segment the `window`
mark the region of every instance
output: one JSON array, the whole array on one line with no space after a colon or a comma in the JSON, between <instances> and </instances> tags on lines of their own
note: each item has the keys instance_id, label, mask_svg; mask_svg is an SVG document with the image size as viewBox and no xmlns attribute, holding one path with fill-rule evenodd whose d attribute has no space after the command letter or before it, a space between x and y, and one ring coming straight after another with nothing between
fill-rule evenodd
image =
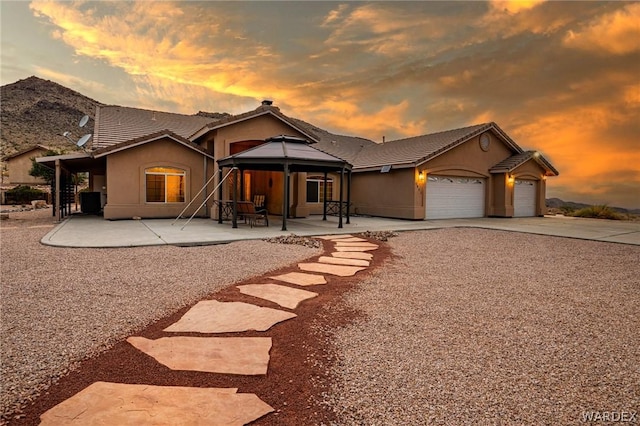
<instances>
[{"instance_id":1,"label":"window","mask_svg":"<svg viewBox=\"0 0 640 426\"><path fill-rule=\"evenodd\" d=\"M319 177L313 176L308 178L307 179L307 203L320 203L324 202L324 177ZM327 196L330 201L332 197L333 184L332 179L327 179Z\"/></svg>"},{"instance_id":2,"label":"window","mask_svg":"<svg viewBox=\"0 0 640 426\"><path fill-rule=\"evenodd\" d=\"M146 201L154 203L180 203L185 201L185 171L180 169L165 167L153 167L145 169L146 185Z\"/></svg>"}]
</instances>

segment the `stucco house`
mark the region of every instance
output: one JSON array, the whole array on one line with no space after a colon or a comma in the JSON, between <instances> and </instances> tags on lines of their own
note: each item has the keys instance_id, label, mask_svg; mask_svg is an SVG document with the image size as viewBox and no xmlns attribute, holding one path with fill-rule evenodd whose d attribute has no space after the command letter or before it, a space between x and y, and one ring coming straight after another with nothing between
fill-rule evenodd
<instances>
[{"instance_id":1,"label":"stucco house","mask_svg":"<svg viewBox=\"0 0 640 426\"><path fill-rule=\"evenodd\" d=\"M280 134L306 140L312 147L349 164L348 177L345 171L295 171L286 180L291 196L283 201L284 173L264 167L247 167L221 184L220 199L231 199L235 187L239 198L251 200L256 195L265 195L270 214L301 217L322 213L325 197L332 200L349 199L351 214L418 220L438 218L539 216L545 213L546 178L559 173L539 152L522 150L496 123L486 123L448 131L381 143L358 137L336 135L297 119L285 115L269 101L252 111L219 119L198 115L185 115L117 106L102 106L97 108L93 141L85 152L37 159L56 170L56 175L89 171L89 185L92 191L99 193L105 219L175 217L188 207L182 214L216 218L218 214L213 197L201 206L222 179L220 161L234 156L262 145L268 139ZM342 177L350 185L339 186Z\"/></svg>"},{"instance_id":2,"label":"stucco house","mask_svg":"<svg viewBox=\"0 0 640 426\"><path fill-rule=\"evenodd\" d=\"M32 176L29 173L32 167L32 159L45 155L51 148L39 144L6 156L3 160L6 168L7 174L3 181L4 184L15 185L46 185L47 183L44 179Z\"/></svg>"}]
</instances>

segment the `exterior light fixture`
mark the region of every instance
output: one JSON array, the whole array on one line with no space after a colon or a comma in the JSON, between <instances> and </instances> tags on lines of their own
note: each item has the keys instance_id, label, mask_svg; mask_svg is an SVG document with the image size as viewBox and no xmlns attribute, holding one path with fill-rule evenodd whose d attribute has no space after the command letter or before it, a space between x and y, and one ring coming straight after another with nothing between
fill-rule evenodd
<instances>
[{"instance_id":1,"label":"exterior light fixture","mask_svg":"<svg viewBox=\"0 0 640 426\"><path fill-rule=\"evenodd\" d=\"M419 182L424 182L425 178L424 173L424 171L420 171L418 175L418 178Z\"/></svg>"},{"instance_id":2,"label":"exterior light fixture","mask_svg":"<svg viewBox=\"0 0 640 426\"><path fill-rule=\"evenodd\" d=\"M512 183L513 185L515 180L513 175L509 175L508 178L508 183L512 185Z\"/></svg>"}]
</instances>

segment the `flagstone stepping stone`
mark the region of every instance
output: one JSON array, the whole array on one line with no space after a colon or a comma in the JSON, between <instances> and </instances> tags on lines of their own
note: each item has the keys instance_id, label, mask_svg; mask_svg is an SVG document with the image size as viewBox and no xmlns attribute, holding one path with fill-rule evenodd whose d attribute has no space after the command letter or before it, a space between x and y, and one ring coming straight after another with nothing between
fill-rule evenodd
<instances>
[{"instance_id":1,"label":"flagstone stepping stone","mask_svg":"<svg viewBox=\"0 0 640 426\"><path fill-rule=\"evenodd\" d=\"M338 247L368 247L377 248L380 247L376 244L371 243L367 242L343 242L339 241L335 243L337 248Z\"/></svg>"},{"instance_id":2,"label":"flagstone stepping stone","mask_svg":"<svg viewBox=\"0 0 640 426\"><path fill-rule=\"evenodd\" d=\"M334 257L340 258L355 259L370 260L374 257L371 253L359 252L337 251L339 252L334 252L330 254Z\"/></svg>"},{"instance_id":3,"label":"flagstone stepping stone","mask_svg":"<svg viewBox=\"0 0 640 426\"><path fill-rule=\"evenodd\" d=\"M321 263L299 263L298 266L301 270L313 272L317 272L321 273L334 275L339 276L353 276L358 272L367 268L363 267L348 266L340 265L336 265Z\"/></svg>"},{"instance_id":4,"label":"flagstone stepping stone","mask_svg":"<svg viewBox=\"0 0 640 426\"><path fill-rule=\"evenodd\" d=\"M165 337L154 340L147 339L143 337L131 336L127 340L130 344L172 370L184 370L227 374L250 375L262 375L267 373L269 354L272 344L271 337L188 337L184 336L172 337Z\"/></svg>"},{"instance_id":5,"label":"flagstone stepping stone","mask_svg":"<svg viewBox=\"0 0 640 426\"><path fill-rule=\"evenodd\" d=\"M240 302L222 302L215 300L207 300L199 302L188 311L179 321L164 329L164 331L171 332L223 333L228 332L239 332L251 330L266 331L277 323L296 317L296 314L266 307L260 307L252 304Z\"/></svg>"},{"instance_id":6,"label":"flagstone stepping stone","mask_svg":"<svg viewBox=\"0 0 640 426\"><path fill-rule=\"evenodd\" d=\"M269 278L273 279L286 282L302 286L307 286L324 284L328 283L327 282L323 275L312 274L297 272L291 272L286 274L271 277Z\"/></svg>"},{"instance_id":7,"label":"flagstone stepping stone","mask_svg":"<svg viewBox=\"0 0 640 426\"><path fill-rule=\"evenodd\" d=\"M378 246L372 247L354 247L336 246L335 249L336 251L345 252L362 252L366 251L375 250L379 247Z\"/></svg>"},{"instance_id":8,"label":"flagstone stepping stone","mask_svg":"<svg viewBox=\"0 0 640 426\"><path fill-rule=\"evenodd\" d=\"M320 263L324 263L340 265L357 266L365 266L365 267L369 266L369 260L354 259L344 258L340 258L328 256L322 256L318 260Z\"/></svg>"},{"instance_id":9,"label":"flagstone stepping stone","mask_svg":"<svg viewBox=\"0 0 640 426\"><path fill-rule=\"evenodd\" d=\"M245 425L275 410L252 393L237 393L237 388L203 388L95 382L73 396L50 409L41 415L41 425L47 426L74 425L110 425L127 426L172 424L189 425Z\"/></svg>"},{"instance_id":10,"label":"flagstone stepping stone","mask_svg":"<svg viewBox=\"0 0 640 426\"><path fill-rule=\"evenodd\" d=\"M317 238L325 240L335 240L347 238L352 238L353 236L349 234L343 234L339 235L332 235L318 236L313 238Z\"/></svg>"},{"instance_id":11,"label":"flagstone stepping stone","mask_svg":"<svg viewBox=\"0 0 640 426\"><path fill-rule=\"evenodd\" d=\"M340 242L338 243L349 242L368 242L368 240L362 238L356 237L350 237L348 238L342 238L334 240L334 242Z\"/></svg>"},{"instance_id":12,"label":"flagstone stepping stone","mask_svg":"<svg viewBox=\"0 0 640 426\"><path fill-rule=\"evenodd\" d=\"M271 301L289 309L295 309L300 302L317 296L317 293L276 284L250 284L246 285L241 285L237 286L241 293L260 298Z\"/></svg>"}]
</instances>

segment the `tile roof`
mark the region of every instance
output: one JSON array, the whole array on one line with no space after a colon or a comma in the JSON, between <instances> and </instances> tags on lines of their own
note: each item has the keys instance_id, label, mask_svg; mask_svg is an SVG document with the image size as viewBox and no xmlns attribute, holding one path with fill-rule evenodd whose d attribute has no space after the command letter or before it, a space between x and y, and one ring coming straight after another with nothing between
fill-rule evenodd
<instances>
[{"instance_id":1,"label":"tile roof","mask_svg":"<svg viewBox=\"0 0 640 426\"><path fill-rule=\"evenodd\" d=\"M207 153L205 149L185 138L169 130L166 129L152 134L143 136L113 145L104 147L92 152L94 158L99 158L109 154L130 148L136 146L142 145L160 139L167 137L172 139L179 143L204 155L213 159L213 156Z\"/></svg>"},{"instance_id":2,"label":"tile roof","mask_svg":"<svg viewBox=\"0 0 640 426\"><path fill-rule=\"evenodd\" d=\"M119 106L98 106L96 116L96 121L92 149L100 149L156 133L164 130L168 130L184 138L188 138L192 134L216 119L195 115L186 115Z\"/></svg>"},{"instance_id":3,"label":"tile roof","mask_svg":"<svg viewBox=\"0 0 640 426\"><path fill-rule=\"evenodd\" d=\"M8 160L39 149L47 151L51 151L53 149L49 147L41 144L35 144L37 145L30 146L17 152L11 154L3 157L3 160Z\"/></svg>"},{"instance_id":4,"label":"tile roof","mask_svg":"<svg viewBox=\"0 0 640 426\"><path fill-rule=\"evenodd\" d=\"M545 169L547 175L559 175L559 173L538 151L527 151L512 156L496 164L490 169L490 173L510 173L518 167L533 158L541 167Z\"/></svg>"},{"instance_id":5,"label":"tile roof","mask_svg":"<svg viewBox=\"0 0 640 426\"><path fill-rule=\"evenodd\" d=\"M467 127L391 141L385 143L365 146L358 154L354 161L354 170L381 167L385 165L408 166L417 166L447 151L488 130L494 130L515 152L522 152L521 148L516 145L495 123L485 123Z\"/></svg>"}]
</instances>

